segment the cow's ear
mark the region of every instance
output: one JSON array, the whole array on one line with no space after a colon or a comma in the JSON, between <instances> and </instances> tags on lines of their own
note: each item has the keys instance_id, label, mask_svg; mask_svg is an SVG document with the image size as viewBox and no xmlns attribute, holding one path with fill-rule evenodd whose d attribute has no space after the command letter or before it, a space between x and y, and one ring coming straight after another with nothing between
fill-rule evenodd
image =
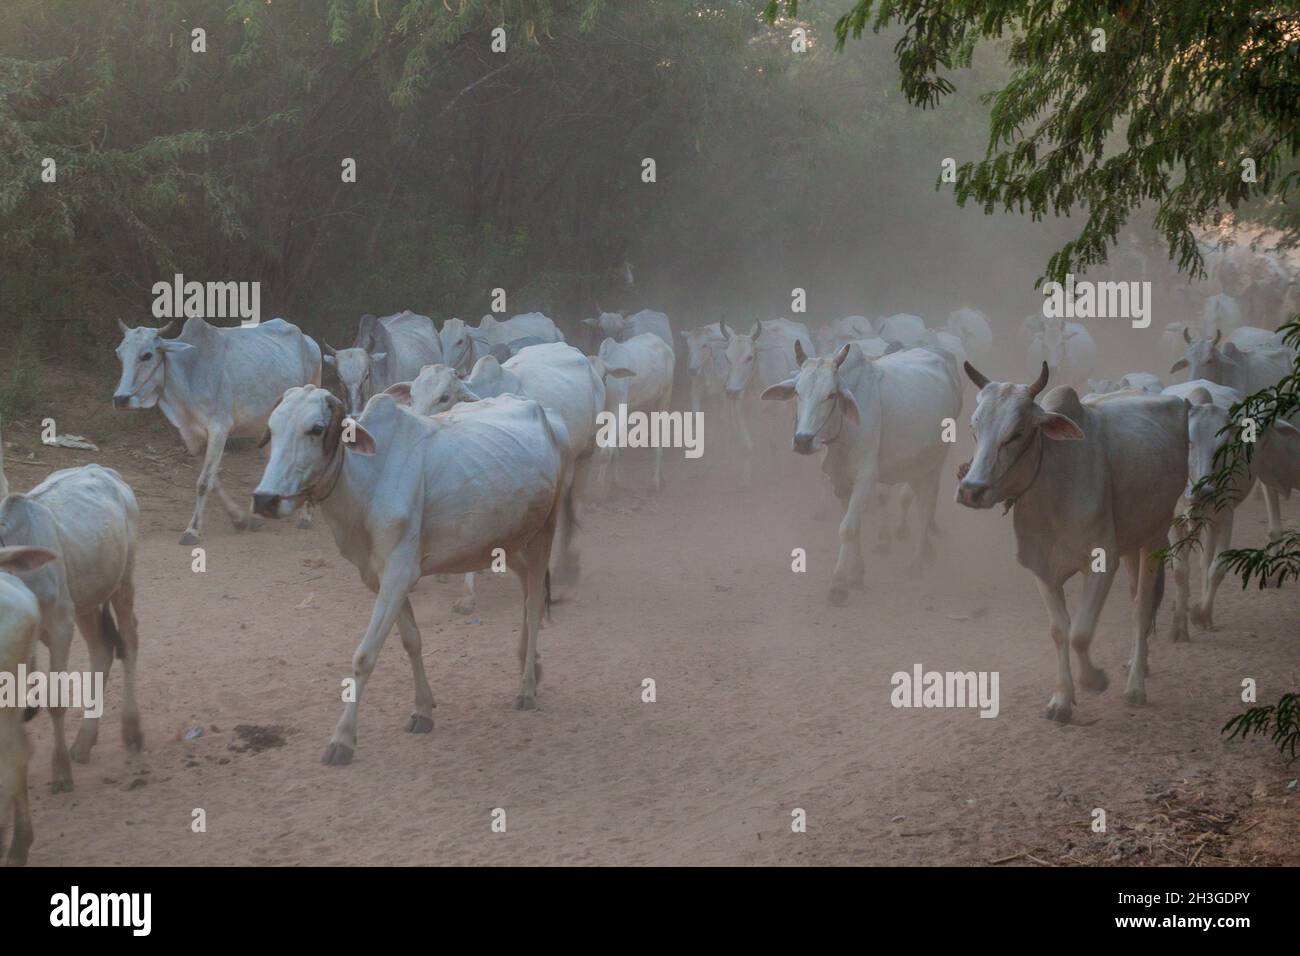
<instances>
[{"instance_id":1,"label":"cow's ear","mask_svg":"<svg viewBox=\"0 0 1300 956\"><path fill-rule=\"evenodd\" d=\"M371 353L370 356L371 360L376 362L383 361L387 356L387 352L380 352L376 353Z\"/></svg>"},{"instance_id":2,"label":"cow's ear","mask_svg":"<svg viewBox=\"0 0 1300 956\"><path fill-rule=\"evenodd\" d=\"M155 347L157 351L164 352L181 352L193 349L195 347L188 343L173 339L159 339Z\"/></svg>"},{"instance_id":3,"label":"cow's ear","mask_svg":"<svg viewBox=\"0 0 1300 956\"><path fill-rule=\"evenodd\" d=\"M779 383L774 384L766 388L760 395L760 400L773 401L784 401L794 397L795 393L796 380L792 378Z\"/></svg>"},{"instance_id":4,"label":"cow's ear","mask_svg":"<svg viewBox=\"0 0 1300 956\"><path fill-rule=\"evenodd\" d=\"M38 547L12 546L0 548L0 570L12 572L25 572L34 570L57 558L57 554L50 550Z\"/></svg>"},{"instance_id":5,"label":"cow's ear","mask_svg":"<svg viewBox=\"0 0 1300 956\"><path fill-rule=\"evenodd\" d=\"M373 437L366 429L353 419L349 419L347 423L352 425L352 441L344 443L347 450L366 456L371 456L375 454L377 449L376 443Z\"/></svg>"},{"instance_id":6,"label":"cow's ear","mask_svg":"<svg viewBox=\"0 0 1300 956\"><path fill-rule=\"evenodd\" d=\"M411 382L400 382L392 385L385 389L384 393L393 396L398 402L409 404L411 400Z\"/></svg>"},{"instance_id":7,"label":"cow's ear","mask_svg":"<svg viewBox=\"0 0 1300 956\"><path fill-rule=\"evenodd\" d=\"M606 373L608 377L619 378L626 378L635 377L636 373L632 370L624 367L611 367L607 366Z\"/></svg>"},{"instance_id":8,"label":"cow's ear","mask_svg":"<svg viewBox=\"0 0 1300 956\"><path fill-rule=\"evenodd\" d=\"M1045 436L1054 440L1080 440L1084 439L1084 433L1077 424L1067 417L1058 413L1043 412L1039 420L1038 426Z\"/></svg>"},{"instance_id":9,"label":"cow's ear","mask_svg":"<svg viewBox=\"0 0 1300 956\"><path fill-rule=\"evenodd\" d=\"M1173 374L1184 369L1188 368L1188 362L1184 357L1173 364L1170 369L1170 374Z\"/></svg>"},{"instance_id":10,"label":"cow's ear","mask_svg":"<svg viewBox=\"0 0 1300 956\"><path fill-rule=\"evenodd\" d=\"M837 393L837 399L841 413L850 421L855 425L860 425L860 414L858 405L852 393L842 390Z\"/></svg>"},{"instance_id":11,"label":"cow's ear","mask_svg":"<svg viewBox=\"0 0 1300 956\"><path fill-rule=\"evenodd\" d=\"M475 402L483 400L476 393L466 386L462 385L457 400L460 402Z\"/></svg>"},{"instance_id":12,"label":"cow's ear","mask_svg":"<svg viewBox=\"0 0 1300 956\"><path fill-rule=\"evenodd\" d=\"M332 366L336 366L336 360L334 355L326 353L321 357L324 363Z\"/></svg>"}]
</instances>

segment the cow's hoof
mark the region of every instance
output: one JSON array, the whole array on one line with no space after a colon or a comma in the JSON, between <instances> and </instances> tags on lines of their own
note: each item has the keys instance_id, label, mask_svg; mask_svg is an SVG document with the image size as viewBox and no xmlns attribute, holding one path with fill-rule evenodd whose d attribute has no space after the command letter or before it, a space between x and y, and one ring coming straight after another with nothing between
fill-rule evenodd
<instances>
[{"instance_id":1,"label":"cow's hoof","mask_svg":"<svg viewBox=\"0 0 1300 956\"><path fill-rule=\"evenodd\" d=\"M181 537L179 540L179 544L184 545L195 545L199 543L200 539L199 535L191 531L187 530Z\"/></svg>"},{"instance_id":2,"label":"cow's hoof","mask_svg":"<svg viewBox=\"0 0 1300 956\"><path fill-rule=\"evenodd\" d=\"M1124 699L1128 704L1136 706L1141 706L1146 704L1146 696L1144 688L1129 688L1124 695Z\"/></svg>"},{"instance_id":3,"label":"cow's hoof","mask_svg":"<svg viewBox=\"0 0 1300 956\"><path fill-rule=\"evenodd\" d=\"M514 706L516 710L521 710L530 711L536 709L536 702L535 697L521 694L516 698Z\"/></svg>"},{"instance_id":4,"label":"cow's hoof","mask_svg":"<svg viewBox=\"0 0 1300 956\"><path fill-rule=\"evenodd\" d=\"M1091 692L1100 693L1106 690L1108 686L1108 679L1103 669L1099 668L1094 668L1090 671L1084 671L1078 679L1078 684Z\"/></svg>"},{"instance_id":5,"label":"cow's hoof","mask_svg":"<svg viewBox=\"0 0 1300 956\"><path fill-rule=\"evenodd\" d=\"M69 778L65 779L57 779L52 781L50 785L50 792L53 794L68 792L72 792L74 788L73 781Z\"/></svg>"},{"instance_id":6,"label":"cow's hoof","mask_svg":"<svg viewBox=\"0 0 1300 956\"><path fill-rule=\"evenodd\" d=\"M474 613L476 606L476 599L471 599L467 600L459 597L452 605L452 610L456 613L464 615L468 615Z\"/></svg>"},{"instance_id":7,"label":"cow's hoof","mask_svg":"<svg viewBox=\"0 0 1300 956\"><path fill-rule=\"evenodd\" d=\"M848 597L847 592L844 588L838 587L833 587L829 589L827 596L827 601L830 606L841 607L847 606L848 602Z\"/></svg>"},{"instance_id":8,"label":"cow's hoof","mask_svg":"<svg viewBox=\"0 0 1300 956\"><path fill-rule=\"evenodd\" d=\"M1173 643L1186 643L1190 641L1186 621L1175 620L1171 625L1168 631L1168 638Z\"/></svg>"},{"instance_id":9,"label":"cow's hoof","mask_svg":"<svg viewBox=\"0 0 1300 956\"><path fill-rule=\"evenodd\" d=\"M93 749L95 741L86 741L79 735L70 748L69 753L72 761L81 764L85 764L89 762L92 749Z\"/></svg>"},{"instance_id":10,"label":"cow's hoof","mask_svg":"<svg viewBox=\"0 0 1300 956\"><path fill-rule=\"evenodd\" d=\"M264 528L266 523L265 519L256 515L250 515L247 521L247 530L255 532Z\"/></svg>"},{"instance_id":11,"label":"cow's hoof","mask_svg":"<svg viewBox=\"0 0 1300 956\"><path fill-rule=\"evenodd\" d=\"M432 732L434 726L433 717L427 716L416 713L411 715L406 727L406 732L417 734L426 734Z\"/></svg>"},{"instance_id":12,"label":"cow's hoof","mask_svg":"<svg viewBox=\"0 0 1300 956\"><path fill-rule=\"evenodd\" d=\"M1045 713L1045 717L1058 723L1063 724L1067 724L1071 722L1072 718L1072 704L1068 701L1059 701L1054 697L1049 703Z\"/></svg>"},{"instance_id":13,"label":"cow's hoof","mask_svg":"<svg viewBox=\"0 0 1300 956\"><path fill-rule=\"evenodd\" d=\"M330 742L320 761L325 765L340 766L351 764L353 757L353 747L342 743Z\"/></svg>"},{"instance_id":14,"label":"cow's hoof","mask_svg":"<svg viewBox=\"0 0 1300 956\"><path fill-rule=\"evenodd\" d=\"M139 722L139 718L137 716L124 719L122 727L122 736L125 747L129 752L140 753L143 748L143 734Z\"/></svg>"},{"instance_id":15,"label":"cow's hoof","mask_svg":"<svg viewBox=\"0 0 1300 956\"><path fill-rule=\"evenodd\" d=\"M1212 609L1194 606L1189 609L1190 619L1200 630L1213 631L1217 629L1213 622L1212 613Z\"/></svg>"}]
</instances>

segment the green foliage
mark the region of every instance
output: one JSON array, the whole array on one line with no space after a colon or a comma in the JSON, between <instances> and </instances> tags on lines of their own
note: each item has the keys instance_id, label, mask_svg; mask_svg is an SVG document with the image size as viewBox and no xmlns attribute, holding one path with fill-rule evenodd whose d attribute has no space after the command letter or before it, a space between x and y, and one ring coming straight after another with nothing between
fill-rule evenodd
<instances>
[{"instance_id":1,"label":"green foliage","mask_svg":"<svg viewBox=\"0 0 1300 956\"><path fill-rule=\"evenodd\" d=\"M1295 760L1300 748L1300 693L1287 693L1282 696L1276 704L1254 707L1230 719L1220 732L1228 734L1228 740L1239 736L1244 740L1253 735L1268 733L1271 741L1283 755Z\"/></svg>"}]
</instances>

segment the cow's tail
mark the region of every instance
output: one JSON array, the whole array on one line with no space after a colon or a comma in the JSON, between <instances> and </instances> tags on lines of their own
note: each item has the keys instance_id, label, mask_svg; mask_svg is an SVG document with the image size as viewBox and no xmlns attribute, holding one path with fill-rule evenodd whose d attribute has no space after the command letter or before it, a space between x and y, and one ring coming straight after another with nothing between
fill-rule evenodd
<instances>
[{"instance_id":1,"label":"cow's tail","mask_svg":"<svg viewBox=\"0 0 1300 956\"><path fill-rule=\"evenodd\" d=\"M118 627L108 604L103 604L100 609L101 638L109 645L117 659L126 660L126 649Z\"/></svg>"},{"instance_id":2,"label":"cow's tail","mask_svg":"<svg viewBox=\"0 0 1300 956\"><path fill-rule=\"evenodd\" d=\"M1166 571L1164 562L1159 562L1156 574L1156 578L1154 592L1154 602L1153 615L1159 611L1163 600L1165 588L1165 579Z\"/></svg>"}]
</instances>

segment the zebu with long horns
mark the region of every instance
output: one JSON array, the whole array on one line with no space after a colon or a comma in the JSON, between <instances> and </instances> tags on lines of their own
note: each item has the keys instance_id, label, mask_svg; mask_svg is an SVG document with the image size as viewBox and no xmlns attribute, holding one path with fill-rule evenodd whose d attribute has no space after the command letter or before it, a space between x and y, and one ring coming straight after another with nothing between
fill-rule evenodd
<instances>
[{"instance_id":1,"label":"zebu with long horns","mask_svg":"<svg viewBox=\"0 0 1300 956\"><path fill-rule=\"evenodd\" d=\"M1048 382L1049 370L1045 361L1036 382L1025 385L991 381L967 362L964 371L980 391L971 421L976 444L972 460L958 469L957 502L981 510L1002 502L1013 512L1018 562L1034 574L1049 615L1057 657L1057 682L1045 715L1058 722L1069 723L1076 700L1069 653L1073 648L1081 673L1079 684L1098 693L1108 685L1105 674L1091 662L1090 647L1098 620L1121 560L1126 566L1136 600L1135 637L1124 698L1131 704L1144 704L1148 641L1163 592L1164 570L1151 556L1163 547L1188 473L1187 405L1179 398L1122 391L1080 400L1073 387L1056 387L1038 404L1036 400ZM1063 585L1077 573L1084 575L1082 606L1072 620L1066 604Z\"/></svg>"}]
</instances>

